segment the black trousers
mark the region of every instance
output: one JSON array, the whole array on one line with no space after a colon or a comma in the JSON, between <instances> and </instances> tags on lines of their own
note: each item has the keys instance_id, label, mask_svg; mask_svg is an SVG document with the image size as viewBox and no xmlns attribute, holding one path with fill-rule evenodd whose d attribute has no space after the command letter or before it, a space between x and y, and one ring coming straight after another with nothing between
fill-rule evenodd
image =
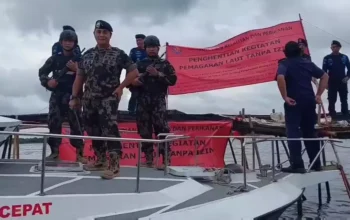
<instances>
[{"instance_id":1,"label":"black trousers","mask_svg":"<svg viewBox=\"0 0 350 220\"><path fill-rule=\"evenodd\" d=\"M286 127L287 137L290 138L317 138L315 127L317 121L316 106L316 102L313 100L309 101L299 102L294 106L290 106L285 103L284 105L285 113ZM302 147L301 141L296 141L288 141L288 146L290 153L290 161L293 168L304 168L304 164L301 153ZM320 141L304 141L304 143L311 165L311 163L315 158L320 149ZM315 162L314 167L321 166L319 157Z\"/></svg>"},{"instance_id":2,"label":"black trousers","mask_svg":"<svg viewBox=\"0 0 350 220\"><path fill-rule=\"evenodd\" d=\"M335 115L336 114L335 105L337 101L337 96L339 92L339 96L341 104L341 110L342 114L348 114L348 95L348 90L347 83L344 83L340 80L336 80L338 81L329 81L328 88L328 99L329 103L328 110L331 115Z\"/></svg>"}]
</instances>

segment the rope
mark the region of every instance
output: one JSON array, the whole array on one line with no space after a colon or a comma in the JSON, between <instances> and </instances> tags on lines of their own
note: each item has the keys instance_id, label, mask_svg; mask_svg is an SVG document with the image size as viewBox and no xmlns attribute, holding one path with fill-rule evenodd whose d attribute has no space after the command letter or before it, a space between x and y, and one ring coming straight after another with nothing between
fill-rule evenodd
<instances>
[{"instance_id":1,"label":"rope","mask_svg":"<svg viewBox=\"0 0 350 220\"><path fill-rule=\"evenodd\" d=\"M214 172L214 177L212 178L196 178L197 181L208 182L219 185L224 186L226 186L230 188L228 192L227 191L227 195L232 195L239 192L244 192L245 190L243 185L239 186L235 186L232 182L232 179L231 174L232 174L236 173L232 170L227 168L217 169L219 168L205 168L204 172Z\"/></svg>"},{"instance_id":2,"label":"rope","mask_svg":"<svg viewBox=\"0 0 350 220\"><path fill-rule=\"evenodd\" d=\"M335 143L334 144L333 142L334 146L341 148L348 149L350 149L350 147L349 146L345 146L339 145Z\"/></svg>"},{"instance_id":3,"label":"rope","mask_svg":"<svg viewBox=\"0 0 350 220\"><path fill-rule=\"evenodd\" d=\"M311 23L306 20L303 19L303 21L320 30L340 40L341 40L341 41L346 43L350 45L350 43L343 39L339 37L338 37L331 33L315 25Z\"/></svg>"}]
</instances>

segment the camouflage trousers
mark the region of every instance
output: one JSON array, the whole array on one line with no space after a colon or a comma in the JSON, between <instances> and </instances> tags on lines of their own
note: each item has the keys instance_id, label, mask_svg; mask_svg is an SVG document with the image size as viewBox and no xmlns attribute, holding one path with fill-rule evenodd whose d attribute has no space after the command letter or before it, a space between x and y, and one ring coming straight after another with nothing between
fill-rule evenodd
<instances>
[{"instance_id":1,"label":"camouflage trousers","mask_svg":"<svg viewBox=\"0 0 350 220\"><path fill-rule=\"evenodd\" d=\"M62 134L62 124L67 116L69 122L70 130L70 135L82 135L83 128L81 127L82 123L81 115L81 111L75 111L70 109L69 106L70 94L57 91L52 92L49 102L48 125L49 130L51 134ZM51 138L51 136L48 140L48 144L50 145L52 152L58 152L61 142L61 138ZM80 150L83 149L84 144L82 139L69 139L72 146Z\"/></svg>"},{"instance_id":2,"label":"camouflage trousers","mask_svg":"<svg viewBox=\"0 0 350 220\"><path fill-rule=\"evenodd\" d=\"M167 116L166 101L165 96L161 95L157 96L149 96L142 94L140 94L137 100L136 116L137 126L138 132L141 137L145 139L152 139L153 133L153 129L156 136L161 133L169 133L170 129L167 120ZM142 152L145 152L146 158L153 155L153 143L142 143ZM167 146L168 152L168 160L170 160L170 148L169 144L160 144L159 148L159 152L164 158L165 154L165 145ZM159 138L164 140L165 135Z\"/></svg>"},{"instance_id":3,"label":"camouflage trousers","mask_svg":"<svg viewBox=\"0 0 350 220\"><path fill-rule=\"evenodd\" d=\"M94 99L83 99L83 116L85 128L89 136L115 137L113 138L121 137L118 126L117 122L118 110L119 102L116 97L106 97L108 98ZM102 162L102 163L106 161L106 154L107 152L111 153L114 152L121 156L122 152L122 146L120 142L116 141L110 141L92 140L92 147L97 157L97 162Z\"/></svg>"}]
</instances>

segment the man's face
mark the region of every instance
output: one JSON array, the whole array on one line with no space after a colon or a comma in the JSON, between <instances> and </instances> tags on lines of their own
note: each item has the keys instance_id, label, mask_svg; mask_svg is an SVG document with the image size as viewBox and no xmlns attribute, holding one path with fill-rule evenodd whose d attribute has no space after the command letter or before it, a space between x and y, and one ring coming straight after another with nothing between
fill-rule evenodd
<instances>
[{"instance_id":1,"label":"man's face","mask_svg":"<svg viewBox=\"0 0 350 220\"><path fill-rule=\"evenodd\" d=\"M341 48L337 45L333 44L332 46L331 44L331 49L333 53L339 53L340 49Z\"/></svg>"},{"instance_id":2,"label":"man's face","mask_svg":"<svg viewBox=\"0 0 350 220\"><path fill-rule=\"evenodd\" d=\"M304 43L299 43L299 48L302 50L300 51L305 51L306 47Z\"/></svg>"},{"instance_id":3,"label":"man's face","mask_svg":"<svg viewBox=\"0 0 350 220\"><path fill-rule=\"evenodd\" d=\"M63 40L62 42L62 46L64 50L68 51L72 50L75 44L75 43L76 42L72 41Z\"/></svg>"},{"instance_id":4,"label":"man's face","mask_svg":"<svg viewBox=\"0 0 350 220\"><path fill-rule=\"evenodd\" d=\"M159 51L159 48L156 46L147 46L146 51L149 56L157 56Z\"/></svg>"},{"instance_id":5,"label":"man's face","mask_svg":"<svg viewBox=\"0 0 350 220\"><path fill-rule=\"evenodd\" d=\"M136 41L137 45L139 48L143 48L144 46L144 39L140 38L137 38Z\"/></svg>"},{"instance_id":6,"label":"man's face","mask_svg":"<svg viewBox=\"0 0 350 220\"><path fill-rule=\"evenodd\" d=\"M94 34L97 44L106 45L104 44L109 44L111 37L112 33L109 31L105 29L95 29Z\"/></svg>"}]
</instances>

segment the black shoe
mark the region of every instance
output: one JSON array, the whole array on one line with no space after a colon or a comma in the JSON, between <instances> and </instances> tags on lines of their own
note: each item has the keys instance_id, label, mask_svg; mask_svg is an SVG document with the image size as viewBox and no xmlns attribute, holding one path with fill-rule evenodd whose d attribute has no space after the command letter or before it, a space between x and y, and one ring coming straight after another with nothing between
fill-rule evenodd
<instances>
[{"instance_id":1,"label":"black shoe","mask_svg":"<svg viewBox=\"0 0 350 220\"><path fill-rule=\"evenodd\" d=\"M309 170L317 172L322 171L322 167L320 165L316 165L316 167L314 164L313 167Z\"/></svg>"},{"instance_id":2,"label":"black shoe","mask_svg":"<svg viewBox=\"0 0 350 220\"><path fill-rule=\"evenodd\" d=\"M294 168L290 166L291 167L281 168L281 172L290 173L299 173L303 174L301 173L306 173L306 172L305 168Z\"/></svg>"},{"instance_id":3,"label":"black shoe","mask_svg":"<svg viewBox=\"0 0 350 220\"><path fill-rule=\"evenodd\" d=\"M57 152L53 152L55 153L51 153L47 158L46 156L46 160L59 160L59 153Z\"/></svg>"},{"instance_id":4,"label":"black shoe","mask_svg":"<svg viewBox=\"0 0 350 220\"><path fill-rule=\"evenodd\" d=\"M329 117L330 115L333 120L336 116L336 112L329 112Z\"/></svg>"}]
</instances>

